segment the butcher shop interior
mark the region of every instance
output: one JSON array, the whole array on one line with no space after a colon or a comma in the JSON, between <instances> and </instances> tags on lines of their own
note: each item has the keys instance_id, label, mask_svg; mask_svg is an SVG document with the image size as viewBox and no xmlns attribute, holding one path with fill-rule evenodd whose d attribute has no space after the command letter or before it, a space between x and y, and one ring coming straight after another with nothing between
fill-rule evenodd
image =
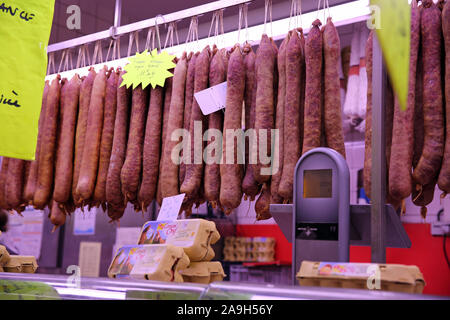
<instances>
[{"instance_id":1,"label":"butcher shop interior","mask_svg":"<svg viewBox=\"0 0 450 320\"><path fill-rule=\"evenodd\" d=\"M450 300L450 0L177 0L155 1L133 0L9 0L0 6L0 39L9 45L0 49L0 139L0 300Z\"/></svg>"}]
</instances>

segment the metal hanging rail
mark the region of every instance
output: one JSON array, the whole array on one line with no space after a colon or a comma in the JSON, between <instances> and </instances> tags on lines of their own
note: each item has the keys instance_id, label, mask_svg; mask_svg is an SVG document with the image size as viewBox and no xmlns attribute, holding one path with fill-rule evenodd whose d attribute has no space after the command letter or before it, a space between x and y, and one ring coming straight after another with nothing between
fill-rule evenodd
<instances>
[{"instance_id":1,"label":"metal hanging rail","mask_svg":"<svg viewBox=\"0 0 450 320\"><path fill-rule=\"evenodd\" d=\"M242 4L251 2L251 0L221 0L202 5L157 17L148 19L122 26L120 26L121 7L122 1L120 0L116 0L114 26L110 29L69 40L53 44L48 46L47 51L48 53L82 45L88 43L119 36L125 34L135 31L145 29L154 26L158 23L158 18L160 19L159 22L164 21L164 23L168 23L200 15L222 9Z\"/></svg>"},{"instance_id":2,"label":"metal hanging rail","mask_svg":"<svg viewBox=\"0 0 450 320\"><path fill-rule=\"evenodd\" d=\"M369 0L357 0L346 3L330 7L330 11L333 18L333 22L336 27L347 25L367 20L370 16ZM268 28L269 36L272 36L274 40L279 40L285 37L289 29L290 17L272 21L272 28ZM302 22L301 26L306 34L309 32L311 24L318 17L322 18L325 15L323 10L316 11L302 14ZM260 38L264 31L264 23L254 26L248 28L248 41L253 45L259 44ZM232 48L238 41L238 30L221 35L220 43L223 48ZM129 62L127 58L124 58L97 64L93 66L95 70L101 69L105 64L109 67L122 67ZM77 72L80 76L87 74L90 66L58 73L63 77L70 78ZM172 54L180 56L186 49L186 44L182 44L164 49ZM205 37L194 44L200 50L207 45L211 45L214 41L214 37L209 38ZM81 38L66 41L53 45L61 45L66 42L66 48L79 46ZM47 75L46 79L51 81L57 74ZM241 42L246 40L243 36L244 32L241 32ZM218 1L222 3L228 1ZM240 1L243 3L249 1ZM291 20L291 29L293 28Z\"/></svg>"}]
</instances>

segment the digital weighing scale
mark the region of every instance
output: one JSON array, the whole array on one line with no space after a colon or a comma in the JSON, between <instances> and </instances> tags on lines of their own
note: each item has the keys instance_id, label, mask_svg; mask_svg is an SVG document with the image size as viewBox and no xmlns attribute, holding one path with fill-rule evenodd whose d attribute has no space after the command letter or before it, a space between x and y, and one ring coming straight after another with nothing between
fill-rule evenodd
<instances>
[{"instance_id":1,"label":"digital weighing scale","mask_svg":"<svg viewBox=\"0 0 450 320\"><path fill-rule=\"evenodd\" d=\"M304 154L297 163L294 173L293 204L270 204L270 211L273 217L280 227L285 236L292 244L292 278L294 285L296 281L295 276L304 260L312 261L343 262L349 262L349 245L370 245L370 205L350 205L350 177L349 170L346 160L335 150L327 148L316 148ZM387 221L387 245L391 247L407 248L411 246L411 242L402 225L399 217L391 205L386 205Z\"/></svg>"}]
</instances>

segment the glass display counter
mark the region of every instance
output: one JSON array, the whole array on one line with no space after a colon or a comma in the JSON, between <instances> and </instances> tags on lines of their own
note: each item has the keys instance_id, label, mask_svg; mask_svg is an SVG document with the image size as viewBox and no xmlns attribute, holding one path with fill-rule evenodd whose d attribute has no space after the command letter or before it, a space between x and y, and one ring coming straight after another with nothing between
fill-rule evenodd
<instances>
[{"instance_id":1,"label":"glass display counter","mask_svg":"<svg viewBox=\"0 0 450 320\"><path fill-rule=\"evenodd\" d=\"M171 283L152 281L141 281L126 279L92 278L83 277L78 280L73 276L34 274L0 273L0 299L17 300L160 300L287 300L291 299L298 300L326 300L330 299L349 300L355 299L362 300L390 300L443 299L443 297L424 295L418 295L379 291L332 288L264 285L224 282L218 282L207 285L187 283Z\"/></svg>"}]
</instances>

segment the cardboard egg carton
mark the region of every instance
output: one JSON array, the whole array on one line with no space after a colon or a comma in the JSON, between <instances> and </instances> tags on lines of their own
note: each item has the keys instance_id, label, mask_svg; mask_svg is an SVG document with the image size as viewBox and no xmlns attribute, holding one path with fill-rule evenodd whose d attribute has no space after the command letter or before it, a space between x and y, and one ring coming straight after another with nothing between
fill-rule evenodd
<instances>
[{"instance_id":1,"label":"cardboard egg carton","mask_svg":"<svg viewBox=\"0 0 450 320\"><path fill-rule=\"evenodd\" d=\"M213 259L215 255L214 251L211 246L217 242L220 238L220 234L217 230L214 222L202 219L183 219L185 220L167 221L148 221L142 228L138 244L140 245L161 244L169 244L174 246L183 248L185 252L191 261L209 261Z\"/></svg>"},{"instance_id":2,"label":"cardboard egg carton","mask_svg":"<svg viewBox=\"0 0 450 320\"><path fill-rule=\"evenodd\" d=\"M219 281L223 281L223 279L226 275L225 274L221 263L217 261L212 262L191 262L187 268L180 271L181 276L182 275L184 282L207 284Z\"/></svg>"},{"instance_id":3,"label":"cardboard egg carton","mask_svg":"<svg viewBox=\"0 0 450 320\"><path fill-rule=\"evenodd\" d=\"M2 267L10 261L10 256L5 246L0 245L0 267Z\"/></svg>"},{"instance_id":4,"label":"cardboard egg carton","mask_svg":"<svg viewBox=\"0 0 450 320\"><path fill-rule=\"evenodd\" d=\"M225 237L224 258L225 261L248 262L269 262L275 260L275 247L276 241L274 238L266 237Z\"/></svg>"},{"instance_id":5,"label":"cardboard egg carton","mask_svg":"<svg viewBox=\"0 0 450 320\"><path fill-rule=\"evenodd\" d=\"M409 265L387 264L359 263L318 262L307 261L303 261L296 277L300 285L304 286L335 287L361 289L378 289L386 291L390 291L408 293L422 293L425 285L425 281L422 274L417 266ZM376 287L378 281L379 288Z\"/></svg>"},{"instance_id":6,"label":"cardboard egg carton","mask_svg":"<svg viewBox=\"0 0 450 320\"><path fill-rule=\"evenodd\" d=\"M111 278L128 278L152 280L170 282L183 282L183 278L179 271L186 268L190 264L190 260L182 248L164 244L147 245L125 246L120 248L117 252L108 270L108 276Z\"/></svg>"},{"instance_id":7,"label":"cardboard egg carton","mask_svg":"<svg viewBox=\"0 0 450 320\"><path fill-rule=\"evenodd\" d=\"M275 260L275 252L273 251L256 251L258 252L253 252L254 260L254 261L259 262L270 262Z\"/></svg>"},{"instance_id":8,"label":"cardboard egg carton","mask_svg":"<svg viewBox=\"0 0 450 320\"><path fill-rule=\"evenodd\" d=\"M263 237L256 237L252 239L252 247L254 251L274 251L276 242L275 238Z\"/></svg>"},{"instance_id":9,"label":"cardboard egg carton","mask_svg":"<svg viewBox=\"0 0 450 320\"><path fill-rule=\"evenodd\" d=\"M3 268L4 272L25 273L33 273L37 270L38 266L36 259L34 256L25 256L11 255L9 260L5 265L4 263Z\"/></svg>"}]
</instances>

